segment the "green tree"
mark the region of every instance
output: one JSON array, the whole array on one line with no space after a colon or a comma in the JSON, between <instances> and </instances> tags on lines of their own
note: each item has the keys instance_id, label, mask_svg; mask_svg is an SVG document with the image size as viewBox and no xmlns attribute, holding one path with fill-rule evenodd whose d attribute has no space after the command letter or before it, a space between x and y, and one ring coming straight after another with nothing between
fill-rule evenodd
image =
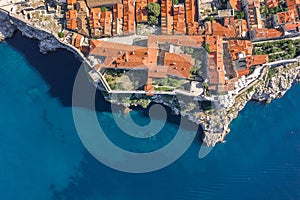
<instances>
[{"instance_id":1,"label":"green tree","mask_svg":"<svg viewBox=\"0 0 300 200\"><path fill-rule=\"evenodd\" d=\"M158 17L160 14L160 4L153 2L152 2L148 4L147 10L150 16L152 15L153 16Z\"/></svg>"},{"instance_id":2,"label":"green tree","mask_svg":"<svg viewBox=\"0 0 300 200\"><path fill-rule=\"evenodd\" d=\"M148 24L151 25L158 25L158 18L154 16L150 15L148 18Z\"/></svg>"},{"instance_id":3,"label":"green tree","mask_svg":"<svg viewBox=\"0 0 300 200\"><path fill-rule=\"evenodd\" d=\"M172 0L173 5L178 5L179 4L179 0Z\"/></svg>"},{"instance_id":4,"label":"green tree","mask_svg":"<svg viewBox=\"0 0 300 200\"><path fill-rule=\"evenodd\" d=\"M59 32L58 35L59 38L63 38L64 37L64 33L63 32Z\"/></svg>"},{"instance_id":5,"label":"green tree","mask_svg":"<svg viewBox=\"0 0 300 200\"><path fill-rule=\"evenodd\" d=\"M106 12L107 10L108 9L104 6L101 6L101 12Z\"/></svg>"},{"instance_id":6,"label":"green tree","mask_svg":"<svg viewBox=\"0 0 300 200\"><path fill-rule=\"evenodd\" d=\"M184 52L185 53L191 55L194 53L194 49L192 47L184 46L183 45L182 49Z\"/></svg>"},{"instance_id":7,"label":"green tree","mask_svg":"<svg viewBox=\"0 0 300 200\"><path fill-rule=\"evenodd\" d=\"M205 21L209 21L213 22L214 20L215 19L211 16L210 16L206 18Z\"/></svg>"},{"instance_id":8,"label":"green tree","mask_svg":"<svg viewBox=\"0 0 300 200\"><path fill-rule=\"evenodd\" d=\"M209 54L210 52L210 45L209 44L205 44L205 49Z\"/></svg>"}]
</instances>

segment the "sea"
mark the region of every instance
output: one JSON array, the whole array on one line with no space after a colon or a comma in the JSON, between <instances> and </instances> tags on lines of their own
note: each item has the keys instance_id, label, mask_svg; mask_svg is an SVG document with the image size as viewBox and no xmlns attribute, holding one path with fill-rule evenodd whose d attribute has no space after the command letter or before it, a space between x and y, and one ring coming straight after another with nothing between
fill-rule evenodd
<instances>
[{"instance_id":1,"label":"sea","mask_svg":"<svg viewBox=\"0 0 300 200\"><path fill-rule=\"evenodd\" d=\"M230 126L231 132L226 138L226 142L218 144L204 157L200 159L198 155L201 144L201 133L198 133L191 145L181 157L169 166L149 173L126 173L111 168L101 163L89 153L78 136L73 120L72 109L72 88L76 75L81 63L71 52L60 50L44 55L38 52L38 41L26 38L17 33L13 38L0 43L0 199L7 200L46 200L50 199L55 200L65 199L76 200L116 200L191 199L195 200L232 199L249 199L296 200L300 199L300 85L296 84L281 99L275 100L268 105L250 101ZM146 151L161 147L169 143L179 128L178 123L179 117L171 114L158 137L150 141L141 138L131 141L122 132L115 123L110 104L105 101L101 93L97 93L95 98L97 106L97 116L108 136L117 144L133 151ZM142 125L149 123L149 117L144 109L135 109L130 114L136 123Z\"/></svg>"}]
</instances>

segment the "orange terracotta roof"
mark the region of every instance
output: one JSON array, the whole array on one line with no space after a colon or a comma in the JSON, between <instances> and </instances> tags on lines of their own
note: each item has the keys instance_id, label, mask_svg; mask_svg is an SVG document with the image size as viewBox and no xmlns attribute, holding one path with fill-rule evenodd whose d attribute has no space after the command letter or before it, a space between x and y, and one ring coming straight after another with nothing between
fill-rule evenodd
<instances>
[{"instance_id":1,"label":"orange terracotta roof","mask_svg":"<svg viewBox=\"0 0 300 200\"><path fill-rule=\"evenodd\" d=\"M111 36L111 32L112 28L111 30L112 20L112 12L110 11L106 11L101 13L101 18L100 23L103 28L103 36Z\"/></svg>"},{"instance_id":2,"label":"orange terracotta roof","mask_svg":"<svg viewBox=\"0 0 300 200\"><path fill-rule=\"evenodd\" d=\"M86 2L83 0L78 0L76 5L77 11L78 12L86 13L88 9L87 6Z\"/></svg>"},{"instance_id":3,"label":"orange terracotta roof","mask_svg":"<svg viewBox=\"0 0 300 200\"><path fill-rule=\"evenodd\" d=\"M238 55L241 53L245 55L252 55L252 42L248 40L230 40L228 41L229 47L229 51L230 49L231 56L233 60L237 60L239 57Z\"/></svg>"},{"instance_id":4,"label":"orange terracotta roof","mask_svg":"<svg viewBox=\"0 0 300 200\"><path fill-rule=\"evenodd\" d=\"M121 35L123 32L123 4L119 3L113 6L113 35Z\"/></svg>"},{"instance_id":5,"label":"orange terracotta roof","mask_svg":"<svg viewBox=\"0 0 300 200\"><path fill-rule=\"evenodd\" d=\"M199 28L197 13L197 6L195 0L187 0L185 1L186 11L186 16L187 30L187 34L189 35L193 35L198 34L198 26Z\"/></svg>"},{"instance_id":6,"label":"orange terracotta roof","mask_svg":"<svg viewBox=\"0 0 300 200\"><path fill-rule=\"evenodd\" d=\"M97 40L93 39L91 39L90 42L90 51L93 51L101 42Z\"/></svg>"},{"instance_id":7,"label":"orange terracotta roof","mask_svg":"<svg viewBox=\"0 0 300 200\"><path fill-rule=\"evenodd\" d=\"M168 66L159 66L156 64L148 64L146 65L148 69L148 77L157 78L167 78L168 76Z\"/></svg>"},{"instance_id":8,"label":"orange terracotta roof","mask_svg":"<svg viewBox=\"0 0 300 200\"><path fill-rule=\"evenodd\" d=\"M262 21L260 11L260 1L258 0L248 0L248 12L246 16L248 16L248 23L250 28L261 28L262 26Z\"/></svg>"},{"instance_id":9,"label":"orange terracotta roof","mask_svg":"<svg viewBox=\"0 0 300 200\"><path fill-rule=\"evenodd\" d=\"M226 83L225 80L225 74L223 60L223 37L221 36L207 36L206 38L206 42L209 46L210 51L208 59L208 64L210 81L210 85L223 85Z\"/></svg>"},{"instance_id":10,"label":"orange terracotta roof","mask_svg":"<svg viewBox=\"0 0 300 200\"><path fill-rule=\"evenodd\" d=\"M215 36L219 35L217 36L223 36L227 38L234 38L235 36L235 32L233 28L228 28L224 26L223 27L220 23L213 21L212 24L213 35Z\"/></svg>"},{"instance_id":11,"label":"orange terracotta roof","mask_svg":"<svg viewBox=\"0 0 300 200\"><path fill-rule=\"evenodd\" d=\"M80 49L81 45L82 47L82 41L83 43L84 37L82 35L78 34L77 33L77 37L76 37L74 45L75 47Z\"/></svg>"},{"instance_id":12,"label":"orange terracotta roof","mask_svg":"<svg viewBox=\"0 0 300 200\"><path fill-rule=\"evenodd\" d=\"M263 38L267 39L271 38L275 38L279 37L283 35L283 32L279 30L275 29L259 28L255 28L253 29L255 32L255 37L258 39L263 39Z\"/></svg>"},{"instance_id":13,"label":"orange terracotta roof","mask_svg":"<svg viewBox=\"0 0 300 200\"><path fill-rule=\"evenodd\" d=\"M89 20L90 28L93 29L99 29L101 27L100 24L100 15L101 11L100 8L92 8L89 14Z\"/></svg>"},{"instance_id":14,"label":"orange terracotta roof","mask_svg":"<svg viewBox=\"0 0 300 200\"><path fill-rule=\"evenodd\" d=\"M77 15L77 14L76 10L70 10L66 12L66 19L76 19Z\"/></svg>"},{"instance_id":15,"label":"orange terracotta roof","mask_svg":"<svg viewBox=\"0 0 300 200\"><path fill-rule=\"evenodd\" d=\"M187 23L198 21L197 14L197 10L196 10L197 8L195 0L187 0L185 1L186 11L186 19Z\"/></svg>"},{"instance_id":16,"label":"orange terracotta roof","mask_svg":"<svg viewBox=\"0 0 300 200\"><path fill-rule=\"evenodd\" d=\"M247 24L246 20L235 20L234 28L235 30L236 37L245 37L248 31Z\"/></svg>"},{"instance_id":17,"label":"orange terracotta roof","mask_svg":"<svg viewBox=\"0 0 300 200\"><path fill-rule=\"evenodd\" d=\"M228 28L229 27L233 27L235 23L235 20L233 16L228 16L230 17L224 17L223 20L223 25Z\"/></svg>"},{"instance_id":18,"label":"orange terracotta roof","mask_svg":"<svg viewBox=\"0 0 300 200\"><path fill-rule=\"evenodd\" d=\"M294 10L290 10L286 12L279 12L277 15L279 25L280 24L292 23L295 22L296 18L296 12Z\"/></svg>"},{"instance_id":19,"label":"orange terracotta roof","mask_svg":"<svg viewBox=\"0 0 300 200\"><path fill-rule=\"evenodd\" d=\"M296 5L300 5L300 0L286 0L286 3L288 7L295 7Z\"/></svg>"},{"instance_id":20,"label":"orange terracotta roof","mask_svg":"<svg viewBox=\"0 0 300 200\"><path fill-rule=\"evenodd\" d=\"M75 5L77 2L77 0L67 0L67 4L70 5Z\"/></svg>"},{"instance_id":21,"label":"orange terracotta roof","mask_svg":"<svg viewBox=\"0 0 300 200\"><path fill-rule=\"evenodd\" d=\"M148 78L147 80L147 84L145 85L144 89L147 93L145 94L148 96L153 96L154 94L154 90L155 90L153 85L152 84L152 78Z\"/></svg>"},{"instance_id":22,"label":"orange terracotta roof","mask_svg":"<svg viewBox=\"0 0 300 200\"><path fill-rule=\"evenodd\" d=\"M242 10L242 5L240 0L230 0L230 4L232 8L236 11L238 11Z\"/></svg>"},{"instance_id":23,"label":"orange terracotta roof","mask_svg":"<svg viewBox=\"0 0 300 200\"><path fill-rule=\"evenodd\" d=\"M169 43L176 45L184 46L197 47L202 47L204 42L205 38L204 36L194 36L176 35L149 35L148 38L148 47L151 48L158 48L158 44Z\"/></svg>"},{"instance_id":24,"label":"orange terracotta roof","mask_svg":"<svg viewBox=\"0 0 300 200\"><path fill-rule=\"evenodd\" d=\"M174 34L186 34L186 27L185 18L184 14L185 14L184 10L184 6L182 5L175 5L177 6L173 6L173 15L174 30Z\"/></svg>"},{"instance_id":25,"label":"orange terracotta roof","mask_svg":"<svg viewBox=\"0 0 300 200\"><path fill-rule=\"evenodd\" d=\"M136 8L135 6L136 12L136 22L147 22L148 19L147 14L148 14L147 11L147 0L137 0L136 3Z\"/></svg>"},{"instance_id":26,"label":"orange terracotta roof","mask_svg":"<svg viewBox=\"0 0 300 200\"><path fill-rule=\"evenodd\" d=\"M237 70L238 74L238 77L245 76L249 74L250 72L250 68L246 68L244 69L239 69Z\"/></svg>"},{"instance_id":27,"label":"orange terracotta roof","mask_svg":"<svg viewBox=\"0 0 300 200\"><path fill-rule=\"evenodd\" d=\"M279 0L267 0L266 3L269 8L274 8L278 6L279 2Z\"/></svg>"},{"instance_id":28,"label":"orange terracotta roof","mask_svg":"<svg viewBox=\"0 0 300 200\"><path fill-rule=\"evenodd\" d=\"M101 40L102 41L96 40L91 40L91 49L93 49L93 52L92 50L91 54L100 56L104 56L117 57L121 54L128 51L134 51L142 48L143 47L117 43L109 42ZM95 46L94 48L92 47Z\"/></svg>"},{"instance_id":29,"label":"orange terracotta roof","mask_svg":"<svg viewBox=\"0 0 300 200\"><path fill-rule=\"evenodd\" d=\"M89 8L100 7L102 5L113 5L117 3L121 3L123 1L119 0L86 0L87 4L88 4Z\"/></svg>"},{"instance_id":30,"label":"orange terracotta roof","mask_svg":"<svg viewBox=\"0 0 300 200\"><path fill-rule=\"evenodd\" d=\"M75 19L71 19L67 21L67 28L69 29L76 30L77 28L77 20Z\"/></svg>"},{"instance_id":31,"label":"orange terracotta roof","mask_svg":"<svg viewBox=\"0 0 300 200\"><path fill-rule=\"evenodd\" d=\"M103 57L104 61L101 66L106 67L110 67L131 68L147 68L146 64L147 65L156 64L157 62L157 50L149 48L124 44L107 42L105 41L98 41L96 42L92 40L91 43L91 47L92 51L89 54Z\"/></svg>"},{"instance_id":32,"label":"orange terracotta roof","mask_svg":"<svg viewBox=\"0 0 300 200\"><path fill-rule=\"evenodd\" d=\"M260 65L264 64L268 62L268 55L251 55L253 56L249 56L246 58L247 62L247 67L255 66L256 65Z\"/></svg>"},{"instance_id":33,"label":"orange terracotta roof","mask_svg":"<svg viewBox=\"0 0 300 200\"><path fill-rule=\"evenodd\" d=\"M285 27L286 31L296 30L299 31L300 29L300 22L296 22L298 23L290 24L286 24Z\"/></svg>"},{"instance_id":34,"label":"orange terracotta roof","mask_svg":"<svg viewBox=\"0 0 300 200\"><path fill-rule=\"evenodd\" d=\"M164 65L167 66L168 66L168 74L176 77L183 78L189 78L190 74L190 69L194 66L194 62L191 55L183 54L178 54L166 52L165 54L164 61Z\"/></svg>"},{"instance_id":35,"label":"orange terracotta roof","mask_svg":"<svg viewBox=\"0 0 300 200\"><path fill-rule=\"evenodd\" d=\"M124 11L124 33L127 34L134 34L135 32L135 13L134 0L125 0L123 1Z\"/></svg>"},{"instance_id":36,"label":"orange terracotta roof","mask_svg":"<svg viewBox=\"0 0 300 200\"><path fill-rule=\"evenodd\" d=\"M114 5L113 8L114 17L117 18L123 18L123 4L119 3L118 3Z\"/></svg>"},{"instance_id":37,"label":"orange terracotta roof","mask_svg":"<svg viewBox=\"0 0 300 200\"><path fill-rule=\"evenodd\" d=\"M171 14L172 12L172 0L161 0L161 22L162 34L172 34L173 26L173 18Z\"/></svg>"}]
</instances>

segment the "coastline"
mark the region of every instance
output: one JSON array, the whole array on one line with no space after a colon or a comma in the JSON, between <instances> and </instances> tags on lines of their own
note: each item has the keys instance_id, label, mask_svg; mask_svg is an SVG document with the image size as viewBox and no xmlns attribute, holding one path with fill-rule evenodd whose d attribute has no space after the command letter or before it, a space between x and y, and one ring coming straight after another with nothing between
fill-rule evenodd
<instances>
[{"instance_id":1,"label":"coastline","mask_svg":"<svg viewBox=\"0 0 300 200\"><path fill-rule=\"evenodd\" d=\"M158 95L148 103L153 102L163 104L171 108L175 114L185 116L191 121L198 124L202 127L204 137L203 139L203 143L209 146L214 146L216 143L224 141L225 137L230 131L229 125L238 115L240 111L244 108L248 101L253 100L269 102L274 99L282 97L285 93L292 85L294 82L298 81L299 67L295 64L290 64L282 70L277 71L275 76L268 80L265 80L263 75L258 82L259 83L254 84L251 90L247 89L236 98L234 103L230 108L206 112L198 112L196 113L191 110L184 113L179 110L173 103L173 99L169 101L164 100L163 95ZM0 30L5 38L13 37L12 36L17 29L22 33L22 35L30 38L37 39L39 43L40 52L45 54L48 52L61 48L70 51L81 61L85 61L86 59L79 50L69 44L65 43L53 34L29 24L14 16L9 15L0 9L0 21L3 25L2 30ZM127 104L120 102L115 102L106 98L106 100L112 103L122 104L126 108L139 105L140 104Z\"/></svg>"}]
</instances>

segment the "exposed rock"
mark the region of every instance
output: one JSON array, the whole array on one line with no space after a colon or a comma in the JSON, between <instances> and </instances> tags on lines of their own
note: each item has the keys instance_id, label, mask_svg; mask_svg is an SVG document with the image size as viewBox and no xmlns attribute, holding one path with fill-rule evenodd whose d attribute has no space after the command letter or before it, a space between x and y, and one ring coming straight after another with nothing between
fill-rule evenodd
<instances>
[{"instance_id":1,"label":"exposed rock","mask_svg":"<svg viewBox=\"0 0 300 200\"><path fill-rule=\"evenodd\" d=\"M180 110L184 107L189 107L188 102L183 101L179 103L175 96L167 98L161 95L156 95L151 99L143 99L142 94L134 94L135 102L123 102L106 97L106 99L112 103L121 104L126 107L139 105L146 107L151 101L169 106L176 115L182 114L184 116L188 117L188 119L202 126L204 133L203 142L209 146L213 146L217 143L223 141L226 135L230 132L229 125L233 119L237 117L239 112L244 108L248 101L253 100L270 102L274 99L282 97L295 81L300 81L300 74L298 64L291 64L285 67L279 67L275 75L267 80L262 80L256 84L253 91L247 91L237 97L234 102L229 108L225 108L218 110L213 110L205 112L200 108L197 107L184 110ZM11 18L6 14L0 11L0 39L12 37L13 34L17 29L21 31L24 36L35 39L40 41L39 45L41 53L46 53L50 51L54 51L59 48L63 48L68 50L74 52L77 57L80 58L75 50L59 41L51 34L31 27L25 23L16 19ZM225 97L224 102L229 101ZM197 105L197 100L193 102Z\"/></svg>"},{"instance_id":2,"label":"exposed rock","mask_svg":"<svg viewBox=\"0 0 300 200\"><path fill-rule=\"evenodd\" d=\"M52 38L48 38L44 40L41 40L39 43L39 48L41 53L46 54L49 52L55 51L56 50L60 48L65 48L64 45L63 45L56 40L58 39Z\"/></svg>"},{"instance_id":3,"label":"exposed rock","mask_svg":"<svg viewBox=\"0 0 300 200\"><path fill-rule=\"evenodd\" d=\"M8 38L12 37L14 32L15 32L17 28L11 23L10 17L6 14L2 12L0 12L0 25L1 23L0 30L0 38L3 40L7 38Z\"/></svg>"}]
</instances>

